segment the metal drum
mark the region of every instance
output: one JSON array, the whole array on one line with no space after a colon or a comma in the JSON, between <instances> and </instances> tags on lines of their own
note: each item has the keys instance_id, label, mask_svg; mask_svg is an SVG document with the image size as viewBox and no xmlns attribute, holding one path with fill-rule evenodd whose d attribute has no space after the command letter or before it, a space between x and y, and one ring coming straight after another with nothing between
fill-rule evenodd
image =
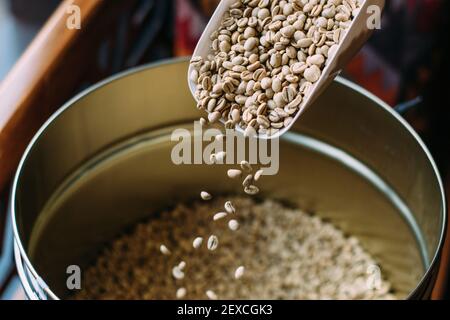
<instances>
[{"instance_id":1,"label":"metal drum","mask_svg":"<svg viewBox=\"0 0 450 320\"><path fill-rule=\"evenodd\" d=\"M171 134L177 127L192 130L194 121L202 115L196 108L186 84L187 60L175 60L134 69L103 81L80 94L67 103L45 123L29 145L21 161L14 180L10 204L14 228L16 260L22 283L30 299L63 299L71 292L66 288L67 266L75 264L84 267L94 259L103 245L134 224L177 202L198 197L198 191L206 185L213 193L228 193L236 191L222 166L194 165L175 165L170 157L172 147ZM442 184L434 162L424 144L410 126L387 105L363 89L343 79L337 79L280 141L280 169L277 175L264 178L260 185L264 195L284 200L324 217L348 233L357 236L363 245L379 262L384 273L401 297L415 299L429 297L436 278L446 223L446 210Z\"/></svg>"}]
</instances>

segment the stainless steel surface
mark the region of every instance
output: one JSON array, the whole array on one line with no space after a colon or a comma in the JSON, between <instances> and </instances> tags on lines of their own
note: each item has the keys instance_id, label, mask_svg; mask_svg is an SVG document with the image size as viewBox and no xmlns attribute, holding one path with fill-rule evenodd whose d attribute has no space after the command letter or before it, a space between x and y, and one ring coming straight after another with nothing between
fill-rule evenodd
<instances>
[{"instance_id":1,"label":"stainless steel surface","mask_svg":"<svg viewBox=\"0 0 450 320\"><path fill-rule=\"evenodd\" d=\"M66 266L73 264L84 266L93 259L103 244L131 225L180 200L192 200L204 186L216 186L210 191L226 193L235 191L233 183L225 177L226 166L174 165L170 158L172 130L179 127L192 128L192 121L202 115L195 107L184 80L188 62L177 61L137 69L101 83L70 101L46 123L33 140L20 164L14 183L10 206L15 226L16 252L20 259L18 266L22 271L22 279L31 298L48 298L65 297ZM429 295L436 273L445 225L445 205L442 187L435 165L424 145L408 125L382 102L349 82L339 79L317 100L316 106L306 111L280 145L280 173L262 180L261 187L265 194L302 207L332 221L348 233L358 236L364 245L378 260L385 275L391 279L395 288L404 297L423 298Z\"/></svg>"}]
</instances>

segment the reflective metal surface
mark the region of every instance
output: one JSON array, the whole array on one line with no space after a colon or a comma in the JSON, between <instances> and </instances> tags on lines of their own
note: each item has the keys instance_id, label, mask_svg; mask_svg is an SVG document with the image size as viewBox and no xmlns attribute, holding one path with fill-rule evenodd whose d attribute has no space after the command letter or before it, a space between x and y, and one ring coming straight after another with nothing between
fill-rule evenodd
<instances>
[{"instance_id":1,"label":"reflective metal surface","mask_svg":"<svg viewBox=\"0 0 450 320\"><path fill-rule=\"evenodd\" d=\"M73 264L84 266L90 262L105 243L137 222L179 201L190 200L205 186L214 193L235 193L235 186L226 177L226 166L186 165L175 166L169 155L174 144L169 137L175 128L184 127L192 130L192 121L202 115L196 108L185 84L186 61L175 62L140 68L101 83L70 101L44 125L27 150L16 175L10 205L15 225L16 252L26 289L31 298L63 298L69 293L65 286L67 266ZM379 100L352 84L341 79L334 82L284 138L280 145L280 171L278 175L264 178L260 184L264 194L301 207L328 219L348 233L358 236L364 245L379 261L383 274L389 278L402 297L428 298L436 275L445 223L445 205L441 182L433 162L422 142L406 123Z\"/></svg>"}]
</instances>

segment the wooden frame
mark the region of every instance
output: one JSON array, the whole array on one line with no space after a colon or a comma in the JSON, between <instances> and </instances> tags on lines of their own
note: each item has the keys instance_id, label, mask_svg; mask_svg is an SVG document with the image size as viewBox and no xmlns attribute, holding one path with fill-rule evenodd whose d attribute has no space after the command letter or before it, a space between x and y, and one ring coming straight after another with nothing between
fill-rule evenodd
<instances>
[{"instance_id":1,"label":"wooden frame","mask_svg":"<svg viewBox=\"0 0 450 320\"><path fill-rule=\"evenodd\" d=\"M0 85L0 190L3 190L9 181L28 142L39 127L51 113L73 89L83 69L80 65L83 57L79 53L79 49L73 50L79 43L81 36L87 31L87 27L94 19L98 11L106 4L101 0L77 0L73 1L64 1L51 17L4 80ZM72 3L80 7L82 15L82 28L70 30L66 27L67 13L67 7Z\"/></svg>"}]
</instances>

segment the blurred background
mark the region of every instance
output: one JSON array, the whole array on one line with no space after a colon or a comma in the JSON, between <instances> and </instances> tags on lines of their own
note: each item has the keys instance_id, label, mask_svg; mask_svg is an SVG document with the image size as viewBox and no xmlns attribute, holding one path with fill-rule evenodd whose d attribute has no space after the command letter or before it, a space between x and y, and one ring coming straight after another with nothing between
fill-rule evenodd
<instances>
[{"instance_id":1,"label":"blurred background","mask_svg":"<svg viewBox=\"0 0 450 320\"><path fill-rule=\"evenodd\" d=\"M448 197L450 188L450 150L449 146L450 130L450 101L447 88L450 84L449 48L450 40L447 33L450 29L450 2L442 0L388 0L382 22L382 29L378 30L355 58L347 66L342 75L364 87L392 106L396 107L421 136L433 154L445 183ZM125 0L115 1L87 0L96 3L96 11L84 22L82 13L82 27L76 36L68 35L59 51L49 51L46 63L51 80L59 72L67 75L61 88L37 113L33 128L38 128L44 119L65 101L82 89L114 73L141 64L177 56L190 55L205 25L217 2L213 0ZM0 0L0 86L19 58L32 41L61 2L60 0ZM15 270L12 252L11 230L5 211L9 187L1 188L0 213L0 299L24 299ZM447 244L444 254L441 274L435 291L440 296L449 297L447 270L449 248ZM55 52L69 59L83 59L82 68L72 69L68 61L63 68L55 64L60 58ZM0 121L2 116L4 93L0 89ZM54 92L58 86L48 88L48 83L45 88ZM22 144L26 144L28 135L24 135ZM51 26L42 32L51 30ZM57 72L50 72L56 68Z\"/></svg>"}]
</instances>

